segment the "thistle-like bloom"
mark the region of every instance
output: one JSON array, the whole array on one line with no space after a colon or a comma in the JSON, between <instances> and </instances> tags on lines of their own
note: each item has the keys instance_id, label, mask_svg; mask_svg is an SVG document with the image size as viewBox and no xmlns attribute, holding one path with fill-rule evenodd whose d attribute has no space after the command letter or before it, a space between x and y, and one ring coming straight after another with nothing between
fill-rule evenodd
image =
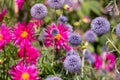
<instances>
[{"instance_id":1,"label":"thistle-like bloom","mask_svg":"<svg viewBox=\"0 0 120 80\"><path fill-rule=\"evenodd\" d=\"M38 50L32 46L30 45L26 45L28 46L20 46L20 50L18 52L18 56L23 59L25 58L25 62L29 63L34 64L38 61L37 60L40 56L40 54Z\"/></svg>"},{"instance_id":2,"label":"thistle-like bloom","mask_svg":"<svg viewBox=\"0 0 120 80\"><path fill-rule=\"evenodd\" d=\"M104 66L106 71L109 71L113 69L115 65L115 55L109 52L104 52L102 55L103 60L105 65Z\"/></svg>"},{"instance_id":3,"label":"thistle-like bloom","mask_svg":"<svg viewBox=\"0 0 120 80\"><path fill-rule=\"evenodd\" d=\"M57 27L54 23L50 26L48 26L48 29L45 29L44 40L45 38L44 42L46 47L50 46L54 46L55 48L59 50L61 47L68 50L69 48L69 46L67 44L68 40L68 36L70 32L65 28L64 27L65 25L58 23Z\"/></svg>"},{"instance_id":4,"label":"thistle-like bloom","mask_svg":"<svg viewBox=\"0 0 120 80\"><path fill-rule=\"evenodd\" d=\"M32 6L30 13L31 11L31 16L36 19L40 19L38 20L42 19L47 16L48 12L47 7L43 4L35 4L34 6L33 4L33 8Z\"/></svg>"},{"instance_id":5,"label":"thistle-like bloom","mask_svg":"<svg viewBox=\"0 0 120 80\"><path fill-rule=\"evenodd\" d=\"M46 0L48 1L48 5L52 8L57 9L61 8L64 4L64 1L66 0Z\"/></svg>"},{"instance_id":6,"label":"thistle-like bloom","mask_svg":"<svg viewBox=\"0 0 120 80\"><path fill-rule=\"evenodd\" d=\"M97 36L93 31L89 30L85 32L84 35L85 40L92 43L96 41L97 37Z\"/></svg>"},{"instance_id":7,"label":"thistle-like bloom","mask_svg":"<svg viewBox=\"0 0 120 80\"><path fill-rule=\"evenodd\" d=\"M9 75L10 73L12 75L11 79L12 77L12 80L39 80L39 78L37 76L39 72L35 66L36 65L27 66L19 64L15 66L9 71Z\"/></svg>"},{"instance_id":8,"label":"thistle-like bloom","mask_svg":"<svg viewBox=\"0 0 120 80\"><path fill-rule=\"evenodd\" d=\"M6 25L5 27L5 24L2 24L0 28L0 49L5 46L5 45L11 41L11 34L10 27L9 29Z\"/></svg>"},{"instance_id":9,"label":"thistle-like bloom","mask_svg":"<svg viewBox=\"0 0 120 80\"><path fill-rule=\"evenodd\" d=\"M81 60L79 56L75 55L70 55L72 56L67 56L65 60L64 61L64 68L70 72L74 72L79 71L79 70L81 67Z\"/></svg>"},{"instance_id":10,"label":"thistle-like bloom","mask_svg":"<svg viewBox=\"0 0 120 80\"><path fill-rule=\"evenodd\" d=\"M95 59L95 63L94 61L93 65L95 68L96 69L100 69L102 66L102 62L103 64L101 56L97 55L98 54L93 54L93 55Z\"/></svg>"},{"instance_id":11,"label":"thistle-like bloom","mask_svg":"<svg viewBox=\"0 0 120 80\"><path fill-rule=\"evenodd\" d=\"M98 17L94 19L93 19L91 23L91 27L92 31L94 31L96 34L101 35L107 33L110 29L110 24L108 20L106 18L102 17Z\"/></svg>"},{"instance_id":12,"label":"thistle-like bloom","mask_svg":"<svg viewBox=\"0 0 120 80\"><path fill-rule=\"evenodd\" d=\"M55 76L51 76L49 77L48 77L44 80L63 80L59 77Z\"/></svg>"},{"instance_id":13,"label":"thistle-like bloom","mask_svg":"<svg viewBox=\"0 0 120 80\"><path fill-rule=\"evenodd\" d=\"M19 23L15 26L17 27L14 27L13 38L15 46L17 44L22 45L26 44L30 44L30 42L35 40L35 32L33 26L35 25L32 23L28 23L28 25Z\"/></svg>"},{"instance_id":14,"label":"thistle-like bloom","mask_svg":"<svg viewBox=\"0 0 120 80\"><path fill-rule=\"evenodd\" d=\"M116 28L116 34L119 38L120 36L120 23L119 23Z\"/></svg>"},{"instance_id":15,"label":"thistle-like bloom","mask_svg":"<svg viewBox=\"0 0 120 80\"><path fill-rule=\"evenodd\" d=\"M62 15L58 18L58 22L62 23L66 23L67 21L67 17Z\"/></svg>"},{"instance_id":16,"label":"thistle-like bloom","mask_svg":"<svg viewBox=\"0 0 120 80\"><path fill-rule=\"evenodd\" d=\"M21 9L22 8L25 1L23 0L16 0L17 5L18 9Z\"/></svg>"},{"instance_id":17,"label":"thistle-like bloom","mask_svg":"<svg viewBox=\"0 0 120 80\"><path fill-rule=\"evenodd\" d=\"M70 45L75 46L81 45L80 44L82 41L82 39L80 35L76 33L71 33L70 35L69 33L68 40L70 44Z\"/></svg>"},{"instance_id":18,"label":"thistle-like bloom","mask_svg":"<svg viewBox=\"0 0 120 80\"><path fill-rule=\"evenodd\" d=\"M69 56L74 55L78 55L78 53L74 50L72 49L68 51L67 50L66 57Z\"/></svg>"}]
</instances>

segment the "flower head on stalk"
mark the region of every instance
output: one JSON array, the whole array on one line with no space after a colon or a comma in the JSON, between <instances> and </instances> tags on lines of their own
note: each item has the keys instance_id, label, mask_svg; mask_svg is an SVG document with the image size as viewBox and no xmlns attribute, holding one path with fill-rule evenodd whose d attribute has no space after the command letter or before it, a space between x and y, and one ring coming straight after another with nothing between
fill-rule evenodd
<instances>
[{"instance_id":1,"label":"flower head on stalk","mask_svg":"<svg viewBox=\"0 0 120 80\"><path fill-rule=\"evenodd\" d=\"M25 66L27 65L18 64L15 66L11 68L13 69L9 70L9 74L13 75L12 76L12 78L11 76L12 80L38 80L41 78L37 77L37 76L39 72L35 66L36 65Z\"/></svg>"},{"instance_id":2,"label":"flower head on stalk","mask_svg":"<svg viewBox=\"0 0 120 80\"><path fill-rule=\"evenodd\" d=\"M12 37L11 38L11 33L10 28L7 28L9 27L4 25L6 24L2 24L0 28L0 49L6 45L6 44L10 42Z\"/></svg>"},{"instance_id":3,"label":"flower head on stalk","mask_svg":"<svg viewBox=\"0 0 120 80\"><path fill-rule=\"evenodd\" d=\"M17 27L14 27L13 38L15 46L17 44L21 45L26 44L30 44L30 42L35 40L35 32L33 26L35 24L31 23L27 23L29 24L27 25L23 23L21 23L23 24L19 23L15 26Z\"/></svg>"},{"instance_id":4,"label":"flower head on stalk","mask_svg":"<svg viewBox=\"0 0 120 80\"><path fill-rule=\"evenodd\" d=\"M58 23L57 27L53 22L52 25L47 27L49 28L45 30L44 38L45 40L44 39L45 46L48 46L46 47L51 46L55 46L55 48L59 50L61 47L68 50L71 48L67 45L68 39L68 34L71 32L67 31L69 30L63 27L64 26L66 25Z\"/></svg>"}]
</instances>

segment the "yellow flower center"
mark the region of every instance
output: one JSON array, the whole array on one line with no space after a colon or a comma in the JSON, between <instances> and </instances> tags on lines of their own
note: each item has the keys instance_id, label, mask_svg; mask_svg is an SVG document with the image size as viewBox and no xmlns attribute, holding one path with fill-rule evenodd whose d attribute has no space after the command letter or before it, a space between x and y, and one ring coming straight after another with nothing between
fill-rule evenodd
<instances>
[{"instance_id":1,"label":"yellow flower center","mask_svg":"<svg viewBox=\"0 0 120 80\"><path fill-rule=\"evenodd\" d=\"M25 73L22 74L22 79L24 80L28 80L30 76L29 74L25 72Z\"/></svg>"},{"instance_id":2,"label":"yellow flower center","mask_svg":"<svg viewBox=\"0 0 120 80\"><path fill-rule=\"evenodd\" d=\"M59 41L61 38L62 37L61 34L57 34L54 38Z\"/></svg>"},{"instance_id":3,"label":"yellow flower center","mask_svg":"<svg viewBox=\"0 0 120 80\"><path fill-rule=\"evenodd\" d=\"M0 41L3 40L3 36L0 32Z\"/></svg>"},{"instance_id":4,"label":"yellow flower center","mask_svg":"<svg viewBox=\"0 0 120 80\"><path fill-rule=\"evenodd\" d=\"M22 39L23 38L26 38L28 35L29 34L25 31L24 30L21 34Z\"/></svg>"}]
</instances>

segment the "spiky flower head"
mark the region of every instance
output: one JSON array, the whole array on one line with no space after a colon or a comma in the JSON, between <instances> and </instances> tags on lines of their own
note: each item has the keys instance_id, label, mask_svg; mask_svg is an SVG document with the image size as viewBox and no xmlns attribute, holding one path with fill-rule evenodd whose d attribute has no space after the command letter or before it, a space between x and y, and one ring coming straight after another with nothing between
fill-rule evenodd
<instances>
[{"instance_id":1,"label":"spiky flower head","mask_svg":"<svg viewBox=\"0 0 120 80\"><path fill-rule=\"evenodd\" d=\"M26 66L21 64L18 64L15 66L10 70L9 69L9 74L11 74L12 78L11 76L12 80L39 80L39 78L37 76L39 72L35 66L35 65Z\"/></svg>"},{"instance_id":2,"label":"spiky flower head","mask_svg":"<svg viewBox=\"0 0 120 80\"><path fill-rule=\"evenodd\" d=\"M59 77L55 76L51 76L49 77L48 77L44 80L63 80Z\"/></svg>"},{"instance_id":3,"label":"spiky flower head","mask_svg":"<svg viewBox=\"0 0 120 80\"><path fill-rule=\"evenodd\" d=\"M67 50L66 57L69 56L74 55L78 55L78 53L74 50L72 49L68 51Z\"/></svg>"},{"instance_id":4,"label":"spiky flower head","mask_svg":"<svg viewBox=\"0 0 120 80\"><path fill-rule=\"evenodd\" d=\"M52 8L57 9L61 8L64 4L64 1L66 0L46 0L48 1L48 5Z\"/></svg>"},{"instance_id":5,"label":"spiky flower head","mask_svg":"<svg viewBox=\"0 0 120 80\"><path fill-rule=\"evenodd\" d=\"M95 32L97 35L101 35L107 33L110 29L110 24L108 20L106 18L102 17L98 17L94 19L93 19L91 23L91 30Z\"/></svg>"},{"instance_id":6,"label":"spiky flower head","mask_svg":"<svg viewBox=\"0 0 120 80\"><path fill-rule=\"evenodd\" d=\"M70 55L72 56L67 56L65 60L64 61L64 68L70 72L74 72L79 71L79 70L81 67L81 60L79 56L75 55Z\"/></svg>"},{"instance_id":7,"label":"spiky flower head","mask_svg":"<svg viewBox=\"0 0 120 80\"><path fill-rule=\"evenodd\" d=\"M97 36L93 31L89 30L85 32L84 35L85 40L92 43L96 41L97 37Z\"/></svg>"},{"instance_id":8,"label":"spiky flower head","mask_svg":"<svg viewBox=\"0 0 120 80\"><path fill-rule=\"evenodd\" d=\"M32 17L36 19L40 19L38 20L42 19L47 16L48 12L47 7L43 4L37 4L33 5L30 12Z\"/></svg>"},{"instance_id":9,"label":"spiky flower head","mask_svg":"<svg viewBox=\"0 0 120 80\"><path fill-rule=\"evenodd\" d=\"M119 23L116 28L116 34L119 38L120 36L120 23Z\"/></svg>"},{"instance_id":10,"label":"spiky flower head","mask_svg":"<svg viewBox=\"0 0 120 80\"><path fill-rule=\"evenodd\" d=\"M66 16L61 15L58 19L58 22L63 23L63 24L67 22L67 20L68 20Z\"/></svg>"},{"instance_id":11,"label":"spiky flower head","mask_svg":"<svg viewBox=\"0 0 120 80\"><path fill-rule=\"evenodd\" d=\"M80 44L82 41L82 39L80 35L76 33L71 33L70 35L69 33L68 40L70 44L70 45L75 46L81 45Z\"/></svg>"}]
</instances>

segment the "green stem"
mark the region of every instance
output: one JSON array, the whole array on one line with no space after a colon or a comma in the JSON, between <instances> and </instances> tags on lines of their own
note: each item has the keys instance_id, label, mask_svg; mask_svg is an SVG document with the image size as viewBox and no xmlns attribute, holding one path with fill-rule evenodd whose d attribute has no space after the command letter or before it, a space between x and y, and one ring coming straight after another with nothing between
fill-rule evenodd
<instances>
[{"instance_id":1,"label":"green stem","mask_svg":"<svg viewBox=\"0 0 120 80\"><path fill-rule=\"evenodd\" d=\"M79 80L79 76L78 78L77 73L75 73L76 80Z\"/></svg>"}]
</instances>

